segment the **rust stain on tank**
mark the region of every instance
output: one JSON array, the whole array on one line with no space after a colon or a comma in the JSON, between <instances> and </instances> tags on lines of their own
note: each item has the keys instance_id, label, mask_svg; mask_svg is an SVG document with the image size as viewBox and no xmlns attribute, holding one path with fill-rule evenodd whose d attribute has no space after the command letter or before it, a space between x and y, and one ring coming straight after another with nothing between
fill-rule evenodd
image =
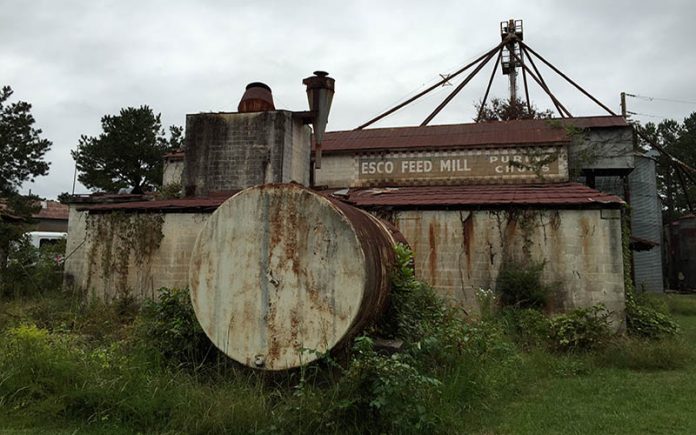
<instances>
[{"instance_id":1,"label":"rust stain on tank","mask_svg":"<svg viewBox=\"0 0 696 435\"><path fill-rule=\"evenodd\" d=\"M300 344L298 340L299 327L300 323L299 314L296 308L290 311L290 335L291 345L296 349L300 348Z\"/></svg>"},{"instance_id":2,"label":"rust stain on tank","mask_svg":"<svg viewBox=\"0 0 696 435\"><path fill-rule=\"evenodd\" d=\"M298 242L298 238L305 235L306 231L302 228L298 214L296 203L292 202L287 204L286 215L284 221L283 234L285 241L285 260L292 260L292 269L296 276L300 276L303 271L299 263Z\"/></svg>"},{"instance_id":3,"label":"rust stain on tank","mask_svg":"<svg viewBox=\"0 0 696 435\"><path fill-rule=\"evenodd\" d=\"M269 364L274 362L279 358L280 352L280 346L276 321L277 306L274 302L269 301L266 317L267 331L267 340L268 352L266 356L266 362Z\"/></svg>"},{"instance_id":4,"label":"rust stain on tank","mask_svg":"<svg viewBox=\"0 0 696 435\"><path fill-rule=\"evenodd\" d=\"M393 245L398 233L392 232L375 218L346 204L329 200L294 184L252 188L242 192L229 200L211 217L194 250L191 265L193 278L192 293L200 303L195 307L205 331L226 354L247 365L266 370L281 370L299 366L315 359L313 355L300 355L303 346L321 351L341 348L350 344L353 337L383 311L389 290L389 272L394 262ZM433 244L437 242L438 230L436 223L433 227ZM230 252L229 256L216 256L220 251ZM212 278L208 285L203 285L207 278Z\"/></svg>"}]
</instances>

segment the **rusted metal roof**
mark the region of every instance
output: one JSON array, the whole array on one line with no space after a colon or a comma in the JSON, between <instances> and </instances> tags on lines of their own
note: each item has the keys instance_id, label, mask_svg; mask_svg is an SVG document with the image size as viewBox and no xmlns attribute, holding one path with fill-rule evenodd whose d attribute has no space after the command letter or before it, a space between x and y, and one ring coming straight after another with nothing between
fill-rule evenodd
<instances>
[{"instance_id":1,"label":"rusted metal roof","mask_svg":"<svg viewBox=\"0 0 696 435\"><path fill-rule=\"evenodd\" d=\"M369 151L403 149L431 149L474 148L546 144L570 142L571 138L565 127L570 126L583 129L594 128L629 127L624 118L619 116L598 116L564 119L551 119L500 121L478 123L369 129L331 132L325 133L322 145L323 153Z\"/></svg>"},{"instance_id":2,"label":"rusted metal roof","mask_svg":"<svg viewBox=\"0 0 696 435\"><path fill-rule=\"evenodd\" d=\"M212 212L232 194L202 198L194 198L172 199L131 202L103 204L94 205L78 208L77 211L88 211L91 213L99 213L115 211L132 211L156 213L161 212L179 212L183 213L190 212Z\"/></svg>"},{"instance_id":3,"label":"rusted metal roof","mask_svg":"<svg viewBox=\"0 0 696 435\"><path fill-rule=\"evenodd\" d=\"M112 203L135 202L140 202L152 199L154 194L117 194L97 192L99 193L85 194L81 194L71 195L67 203L70 204L89 204Z\"/></svg>"},{"instance_id":4,"label":"rusted metal roof","mask_svg":"<svg viewBox=\"0 0 696 435\"><path fill-rule=\"evenodd\" d=\"M42 200L35 203L36 206L41 206L40 210L32 215L32 218L37 219L62 220L68 221L69 211L69 207L66 205L56 201L50 200ZM0 200L0 215L13 220L22 220L22 218L8 212L8 207L4 200Z\"/></svg>"},{"instance_id":5,"label":"rusted metal roof","mask_svg":"<svg viewBox=\"0 0 696 435\"><path fill-rule=\"evenodd\" d=\"M69 216L69 207L66 205L56 201L47 200L49 201L42 201L41 204L42 207L41 210L33 215L33 218L39 219L62 220L67 221Z\"/></svg>"},{"instance_id":6,"label":"rusted metal roof","mask_svg":"<svg viewBox=\"0 0 696 435\"><path fill-rule=\"evenodd\" d=\"M163 156L164 159L170 161L176 161L183 160L185 156L185 151L181 149L180 149L178 150L177 150L165 153Z\"/></svg>"},{"instance_id":7,"label":"rusted metal roof","mask_svg":"<svg viewBox=\"0 0 696 435\"><path fill-rule=\"evenodd\" d=\"M625 203L619 197L594 190L580 183L554 183L552 184L506 185L472 185L391 187L326 190L319 192L328 196L345 201L359 207L370 207L387 206L401 208L456 207L473 207L478 208L508 206L576 207L580 206L617 207ZM171 212L180 213L195 212L208 213L213 211L236 192L223 192L210 197L157 200L135 202L100 204L78 208L78 210L93 213L116 211L163 213Z\"/></svg>"},{"instance_id":8,"label":"rusted metal roof","mask_svg":"<svg viewBox=\"0 0 696 435\"><path fill-rule=\"evenodd\" d=\"M597 191L579 183L557 183L553 184L519 185L472 185L450 186L415 186L392 188L364 188L340 192L336 190L329 195L341 198L359 207L390 206L400 208L443 207L451 206L484 208L490 206L539 206L552 208L566 206L576 207L580 206L617 207L625 203L619 197Z\"/></svg>"}]
</instances>

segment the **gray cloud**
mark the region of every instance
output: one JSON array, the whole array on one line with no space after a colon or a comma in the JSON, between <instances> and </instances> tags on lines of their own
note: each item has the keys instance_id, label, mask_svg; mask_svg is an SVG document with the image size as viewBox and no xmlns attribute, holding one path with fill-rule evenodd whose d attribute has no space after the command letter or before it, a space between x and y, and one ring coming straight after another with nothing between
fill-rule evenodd
<instances>
[{"instance_id":1,"label":"gray cloud","mask_svg":"<svg viewBox=\"0 0 696 435\"><path fill-rule=\"evenodd\" d=\"M620 92L696 101L691 72L695 62L689 39L692 17L696 16L696 4L689 1L637 2L633 1L537 2L501 1L478 3L455 1L332 1L320 2L298 1L217 1L195 2L135 1L73 2L3 0L0 21L0 84L12 85L16 97L31 102L38 125L55 144L48 158L52 162L51 173L24 187L49 198L72 188L73 163L69 153L82 134L98 134L102 115L117 112L122 107L146 104L162 114L164 124L183 124L187 112L234 110L246 83L260 79L272 86L277 107L303 111L307 102L301 80L316 69L326 69L338 82L329 129L351 129L439 78L438 73L452 72L499 42L498 22L512 17L524 19L526 42L617 112ZM474 115L473 103L481 98L490 71L488 67L435 119L436 123L469 122ZM602 110L544 69L549 85L574 115L603 114ZM385 120L380 125L418 124L453 88L448 87ZM696 105L629 99L629 111L681 119L696 109ZM530 85L534 102L541 108L552 107L547 97L534 85ZM498 75L492 95L506 95L506 80ZM637 117L642 121L657 121L661 118Z\"/></svg>"}]
</instances>

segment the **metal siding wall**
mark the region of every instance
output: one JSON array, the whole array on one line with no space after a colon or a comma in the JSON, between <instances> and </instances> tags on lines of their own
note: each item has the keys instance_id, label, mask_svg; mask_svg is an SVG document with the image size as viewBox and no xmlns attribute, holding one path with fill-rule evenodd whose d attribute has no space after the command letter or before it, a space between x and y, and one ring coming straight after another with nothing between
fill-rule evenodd
<instances>
[{"instance_id":1,"label":"metal siding wall","mask_svg":"<svg viewBox=\"0 0 696 435\"><path fill-rule=\"evenodd\" d=\"M657 195L655 166L655 162L648 157L637 156L635 160L636 168L629 176L629 180L631 195L631 215L632 231L634 236L656 242L661 245L648 251L634 252L635 283L637 288L652 292L664 292L663 282L662 259L661 247L662 243L662 221L660 201Z\"/></svg>"},{"instance_id":2,"label":"metal siding wall","mask_svg":"<svg viewBox=\"0 0 696 435\"><path fill-rule=\"evenodd\" d=\"M635 168L629 176L629 181L631 209L631 223L633 236L659 243L660 245L648 251L633 252L633 260L635 283L638 290L644 289L653 292L663 292L662 249L662 226L661 205L657 193L656 182L655 163L652 159L641 156L635 156ZM621 177L596 177L596 190L624 197L623 182Z\"/></svg>"}]
</instances>

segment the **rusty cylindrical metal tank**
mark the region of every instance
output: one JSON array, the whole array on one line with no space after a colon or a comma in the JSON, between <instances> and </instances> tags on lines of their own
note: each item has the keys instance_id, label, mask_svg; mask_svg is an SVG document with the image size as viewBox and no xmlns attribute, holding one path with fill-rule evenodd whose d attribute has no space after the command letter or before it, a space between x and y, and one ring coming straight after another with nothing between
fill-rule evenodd
<instances>
[{"instance_id":1,"label":"rusty cylindrical metal tank","mask_svg":"<svg viewBox=\"0 0 696 435\"><path fill-rule=\"evenodd\" d=\"M340 347L383 312L389 292L389 276L394 260L394 246L399 236L385 223L363 211L321 195L295 184L276 184L251 187L231 197L214 212L201 230L194 247L189 272L189 281L194 309L202 328L215 345L231 358L247 366L269 370L283 370L301 366L317 359L319 354Z\"/></svg>"}]
</instances>

